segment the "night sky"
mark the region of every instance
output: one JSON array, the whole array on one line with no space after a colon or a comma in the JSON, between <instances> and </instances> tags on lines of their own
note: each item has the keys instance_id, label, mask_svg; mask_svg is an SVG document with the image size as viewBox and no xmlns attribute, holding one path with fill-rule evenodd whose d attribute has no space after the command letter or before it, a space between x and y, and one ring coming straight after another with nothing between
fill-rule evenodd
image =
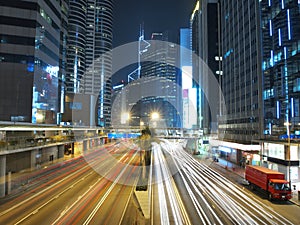
<instances>
[{"instance_id":1,"label":"night sky","mask_svg":"<svg viewBox=\"0 0 300 225\"><path fill-rule=\"evenodd\" d=\"M170 40L168 41L178 43L179 29L189 27L189 22L191 14L196 4L196 0L114 0L114 10L113 33L113 47L115 47L132 42L138 41L140 26L143 23L145 35L145 40L150 39L152 32L158 32L169 31ZM135 69L136 69L136 65L131 65L113 75L113 84L117 84L122 80L127 81L127 75Z\"/></svg>"},{"instance_id":2,"label":"night sky","mask_svg":"<svg viewBox=\"0 0 300 225\"><path fill-rule=\"evenodd\" d=\"M114 21L113 30L114 34L113 43L114 47L130 42L137 41L139 36L139 30L140 24L144 24L145 36L145 40L150 39L151 32L161 32L168 30L175 35L175 40L172 42L177 42L178 33L180 28L189 27L189 22L190 16L195 6L196 0L114 0Z\"/></svg>"}]
</instances>

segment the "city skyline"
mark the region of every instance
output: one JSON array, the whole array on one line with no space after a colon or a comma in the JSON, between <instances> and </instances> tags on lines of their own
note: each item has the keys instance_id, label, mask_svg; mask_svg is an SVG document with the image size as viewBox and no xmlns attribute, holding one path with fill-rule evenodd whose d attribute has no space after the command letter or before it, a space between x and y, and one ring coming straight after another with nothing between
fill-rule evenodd
<instances>
[{"instance_id":1,"label":"city skyline","mask_svg":"<svg viewBox=\"0 0 300 225\"><path fill-rule=\"evenodd\" d=\"M0 0L0 220L7 224L142 224L297 224L299 213L300 197L300 0L250 0L246 1L226 0L163 0L133 0L127 1L99 0ZM112 79L117 74L123 81Z\"/></svg>"},{"instance_id":2,"label":"city skyline","mask_svg":"<svg viewBox=\"0 0 300 225\"><path fill-rule=\"evenodd\" d=\"M129 43L138 41L140 34L141 26L144 31L144 40L151 40L152 33L169 32L169 42L179 43L179 36L180 28L189 28L190 24L190 17L197 0L184 0L176 1L176 5L173 0L167 0L161 1L157 0L153 1L142 0L132 0L128 1L122 1L118 4L115 5L114 16L114 22L113 27L114 31L113 36L113 48ZM113 84L116 84L122 81L127 81L127 75L135 69L135 65L131 65L121 71L114 74L112 78Z\"/></svg>"}]
</instances>

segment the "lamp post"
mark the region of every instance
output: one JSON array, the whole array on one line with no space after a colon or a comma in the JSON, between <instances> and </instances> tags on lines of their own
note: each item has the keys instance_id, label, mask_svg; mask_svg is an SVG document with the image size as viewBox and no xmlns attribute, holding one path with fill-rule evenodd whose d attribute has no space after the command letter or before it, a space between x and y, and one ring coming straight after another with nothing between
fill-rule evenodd
<instances>
[{"instance_id":1,"label":"lamp post","mask_svg":"<svg viewBox=\"0 0 300 225\"><path fill-rule=\"evenodd\" d=\"M158 112L154 111L155 112L151 112L150 116L150 120L154 134L155 132L156 134L155 129L156 127L157 129L157 122L160 118L160 114ZM150 126L150 123L149 124Z\"/></svg>"},{"instance_id":2,"label":"lamp post","mask_svg":"<svg viewBox=\"0 0 300 225\"><path fill-rule=\"evenodd\" d=\"M291 186L291 166L290 151L290 146L291 148L290 143L290 125L291 125L287 119L287 122L283 124L287 125L286 126L287 132L288 137L287 138L288 143L287 148L288 146L287 150L289 151L287 151L288 159L288 168L289 182L290 188Z\"/></svg>"},{"instance_id":3,"label":"lamp post","mask_svg":"<svg viewBox=\"0 0 300 225\"><path fill-rule=\"evenodd\" d=\"M157 112L153 112L151 115L151 119L158 119L159 117L159 113Z\"/></svg>"},{"instance_id":4,"label":"lamp post","mask_svg":"<svg viewBox=\"0 0 300 225\"><path fill-rule=\"evenodd\" d=\"M151 119L153 120L157 120L161 117L160 116L158 112L152 112L151 115Z\"/></svg>"},{"instance_id":5,"label":"lamp post","mask_svg":"<svg viewBox=\"0 0 300 225\"><path fill-rule=\"evenodd\" d=\"M123 112L121 115L121 124L126 124L130 119L130 114L127 112Z\"/></svg>"}]
</instances>

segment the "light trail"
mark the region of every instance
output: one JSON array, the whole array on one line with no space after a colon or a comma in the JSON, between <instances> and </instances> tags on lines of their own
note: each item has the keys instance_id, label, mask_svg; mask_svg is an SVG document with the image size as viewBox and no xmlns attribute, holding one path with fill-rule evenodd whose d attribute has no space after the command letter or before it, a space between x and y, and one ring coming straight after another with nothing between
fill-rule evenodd
<instances>
[{"instance_id":1,"label":"light trail","mask_svg":"<svg viewBox=\"0 0 300 225\"><path fill-rule=\"evenodd\" d=\"M91 190L93 188L101 181L104 179L102 178L98 178L98 179L94 184L90 185L88 189L81 195L77 198L77 200L73 202L70 206L65 208L65 210L61 212L60 216L56 218L56 220L52 222L52 225L59 223L61 219L65 216L66 212L67 212L77 204L78 204L78 203L83 197L84 196L88 194Z\"/></svg>"},{"instance_id":2,"label":"light trail","mask_svg":"<svg viewBox=\"0 0 300 225\"><path fill-rule=\"evenodd\" d=\"M94 207L93 211L89 214L88 218L84 221L83 225L86 225L90 223L102 205L109 195L120 179L123 175L126 169L128 168L129 164L126 164L125 167L122 168L122 170L111 185L104 195L100 200L96 206ZM135 152L133 156L130 160L129 163L131 163L137 154L137 152ZM125 156L128 157L126 155L123 155L123 157L121 157L120 162Z\"/></svg>"},{"instance_id":3,"label":"light trail","mask_svg":"<svg viewBox=\"0 0 300 225\"><path fill-rule=\"evenodd\" d=\"M102 164L101 166L109 168L109 169L104 176L100 178L92 185L93 189L89 188L89 189L86 193L82 194L82 198L78 198L74 205L73 203L66 211L69 213L61 214L59 216L52 224L65 224L65 220L68 220L68 218L76 218L71 214L77 211L79 208L79 213L78 211L76 215L81 212L80 205L82 202L86 202L89 197L90 193L94 193L102 189L102 186L108 185L110 181L106 179L104 179L108 174L112 172L115 165L112 165L110 161L105 161L105 164ZM96 213L96 212L101 206L115 185L117 181L115 181L109 188L105 193L103 197L99 200L97 205L97 209L95 212L95 208L93 211L88 217L85 222L85 223L89 223L92 219ZM125 154L118 160L121 161L128 156ZM99 161L95 160L94 164L99 166ZM118 174L122 176L122 173ZM127 165L129 164L124 164ZM105 182L107 183L102 183Z\"/></svg>"},{"instance_id":4,"label":"light trail","mask_svg":"<svg viewBox=\"0 0 300 225\"><path fill-rule=\"evenodd\" d=\"M174 163L175 164L187 191L200 219L202 224L223 224L220 218L215 211L215 206L219 207L219 212L223 213L227 220L234 224L293 224L282 216L270 209L262 203L256 201L252 198L241 188L220 174L212 170L206 165L201 163L185 151L184 151L182 147L176 143L172 143L164 139L161 145L165 152L165 155L172 158Z\"/></svg>"},{"instance_id":5,"label":"light trail","mask_svg":"<svg viewBox=\"0 0 300 225\"><path fill-rule=\"evenodd\" d=\"M28 202L38 197L38 196L51 189L68 179L73 176L79 173L83 170L87 168L89 166L86 166L78 170L72 174L71 174L55 183L49 186L44 189L43 189L39 192L33 195L22 201L10 208L0 213L0 217L19 207ZM67 191L68 190L64 190L61 194ZM87 176L91 175L90 174L90 173L86 175Z\"/></svg>"},{"instance_id":6,"label":"light trail","mask_svg":"<svg viewBox=\"0 0 300 225\"><path fill-rule=\"evenodd\" d=\"M169 223L168 208L167 209L166 196L164 186L162 181L163 181L161 169L159 166L160 166L160 162L159 149L160 149L158 145L155 145L154 148L154 158L158 160L159 163L157 165L155 164L157 168L155 169L156 175L158 182L158 190L159 197L158 195L159 203L159 208L161 224L166 225L170 224Z\"/></svg>"},{"instance_id":7,"label":"light trail","mask_svg":"<svg viewBox=\"0 0 300 225\"><path fill-rule=\"evenodd\" d=\"M10 208L0 213L0 217L19 207L25 204L26 203L36 199L43 194L57 187L63 183L64 182L70 180L80 174L92 165L99 167L106 167L111 166L110 162L108 161L104 161L100 166L99 163L99 159L97 158L101 157L101 154L95 156L94 151L90 154L93 155L93 159L90 164L80 168L79 170L76 170L54 183L43 189L37 193L29 197ZM67 187L65 189L38 206L33 210L25 216L20 219L16 222L14 224L16 225L21 223L28 219L30 217L38 213L41 209L45 207L58 198L73 188L78 184L83 181L94 172L92 171L91 171L78 180ZM90 186L86 192L78 197L76 201L70 206L66 208L61 212L59 216L52 224L58 223L59 221L66 213L68 211L86 195L96 184L100 182L103 178L99 178L94 184L90 185ZM122 160L127 155L123 155L120 160ZM109 149L108 152L112 152L112 149ZM104 160L102 157L100 161Z\"/></svg>"},{"instance_id":8,"label":"light trail","mask_svg":"<svg viewBox=\"0 0 300 225\"><path fill-rule=\"evenodd\" d=\"M214 173L209 169L204 172L209 172L208 176L209 178L214 177L213 179L217 179L221 183L220 186L224 187L229 192L231 192L231 196L224 194L222 190L217 187L220 196L224 198L225 198L226 202L229 202L233 204L229 207L234 207L234 209L238 209L236 213L245 212L244 214L241 214L240 218L244 218L243 219L247 218L246 222L252 221L254 217L255 218L262 224L266 224L256 216L253 212L254 211L258 214L262 214L260 215L268 220L268 222L272 222L274 220L272 219L282 220L286 221L288 224L292 224L290 222L280 215L273 211L273 213L280 217L281 218L276 218L274 215L269 213L265 210L266 206L259 205L259 204L252 199L251 199L243 192L241 188L229 181L224 177L220 175ZM246 201L249 203L247 208L241 204L240 203L241 197L243 200L242 202ZM217 201L223 198L217 198L216 196L220 197L214 193L213 198L214 196L216 203ZM211 182L203 176L202 177L200 173L201 179L206 179L206 182L204 184ZM236 196L239 201L234 200L230 197L232 196ZM195 166L193 168L195 172L197 169L197 162ZM198 162L199 161L195 161L192 157L193 161ZM248 216L251 215L252 217ZM210 193L210 191L207 192ZM243 210L240 209L242 208Z\"/></svg>"},{"instance_id":9,"label":"light trail","mask_svg":"<svg viewBox=\"0 0 300 225\"><path fill-rule=\"evenodd\" d=\"M21 219L15 223L15 225L20 224L31 216L36 214L40 210L55 200L62 195L67 192L76 185L83 181L86 178L92 174L92 172L87 173L85 176L74 183L73 183L66 188L62 191L38 207ZM45 192L54 188L63 182L78 174L85 169L90 167L91 166L87 165L85 166L79 170L78 170L64 178L44 189L32 196L23 201L7 210L0 214L2 214L2 215L7 213L12 210L26 203L27 202L36 198ZM82 194L78 199L79 201L82 197ZM66 212L66 208L65 210L62 212ZM94 161L93 163L98 163ZM96 184L98 182L97 180Z\"/></svg>"},{"instance_id":10,"label":"light trail","mask_svg":"<svg viewBox=\"0 0 300 225\"><path fill-rule=\"evenodd\" d=\"M175 224L183 224L181 212L180 214L180 208L178 204L178 202L175 195L175 191L171 182L171 180L173 180L167 165L164 157L163 156L161 148L158 149L160 163L159 164L161 167L162 173L164 177L168 177L171 179L167 179L164 181L165 183L166 188L172 211L173 217L175 221Z\"/></svg>"},{"instance_id":11,"label":"light trail","mask_svg":"<svg viewBox=\"0 0 300 225\"><path fill-rule=\"evenodd\" d=\"M203 225L204 224L214 224L214 222L212 223L209 221L214 221L213 216L217 220L219 224L223 224L222 223L211 207L210 205L205 198L198 190L190 178L190 177L187 176L187 178L191 184L193 186L192 187L189 185L182 172L183 171L185 170L180 163L180 161L175 161L174 159L174 162L183 180L189 195L200 218ZM210 213L207 213L203 208L194 193L194 191L196 191L200 197L202 201L206 206L209 209ZM169 151L170 155L171 155L177 152L173 149L174 145L170 149L170 145L166 145L162 144L163 148L167 151Z\"/></svg>"}]
</instances>

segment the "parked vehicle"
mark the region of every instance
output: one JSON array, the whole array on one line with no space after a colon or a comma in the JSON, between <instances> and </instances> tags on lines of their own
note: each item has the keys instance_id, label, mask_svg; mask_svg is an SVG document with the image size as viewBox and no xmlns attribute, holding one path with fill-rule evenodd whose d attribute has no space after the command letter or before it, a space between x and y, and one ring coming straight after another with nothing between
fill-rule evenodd
<instances>
[{"instance_id":1,"label":"parked vehicle","mask_svg":"<svg viewBox=\"0 0 300 225\"><path fill-rule=\"evenodd\" d=\"M264 167L247 165L246 167L245 174L245 178L248 182L251 188L252 189L259 188L267 192L270 201L274 199L287 200L291 199L292 195L291 194L291 189L289 183L285 178L284 174Z\"/></svg>"},{"instance_id":2,"label":"parked vehicle","mask_svg":"<svg viewBox=\"0 0 300 225\"><path fill-rule=\"evenodd\" d=\"M215 156L213 156L213 161L215 162L219 162L218 158Z\"/></svg>"}]
</instances>

